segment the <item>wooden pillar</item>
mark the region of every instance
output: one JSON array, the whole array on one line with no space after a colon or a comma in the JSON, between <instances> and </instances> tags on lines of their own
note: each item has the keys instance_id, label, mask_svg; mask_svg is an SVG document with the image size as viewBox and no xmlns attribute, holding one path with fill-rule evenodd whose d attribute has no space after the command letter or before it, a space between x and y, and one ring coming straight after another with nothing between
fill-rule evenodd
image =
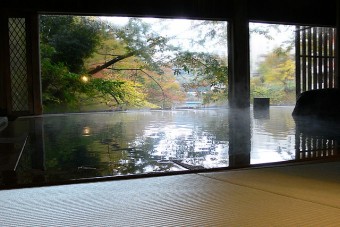
<instances>
[{"instance_id":1,"label":"wooden pillar","mask_svg":"<svg viewBox=\"0 0 340 227\"><path fill-rule=\"evenodd\" d=\"M31 167L33 171L32 174L32 183L36 183L40 184L42 183L46 183L46 179L45 172L46 169L45 164L45 156L44 135L44 118L37 117L35 118L30 119L30 130L29 134L31 146L33 148L30 153L31 159Z\"/></svg>"},{"instance_id":2,"label":"wooden pillar","mask_svg":"<svg viewBox=\"0 0 340 227\"><path fill-rule=\"evenodd\" d=\"M295 59L296 65L295 63L296 68L295 71L296 89L296 99L298 98L301 93L301 62L300 54L301 56L300 49L300 31L301 27L300 26L296 26L295 37Z\"/></svg>"},{"instance_id":3,"label":"wooden pillar","mask_svg":"<svg viewBox=\"0 0 340 227\"><path fill-rule=\"evenodd\" d=\"M247 0L233 0L233 15L230 24L228 34L229 35L228 50L229 69L228 78L229 105L231 109L229 117L229 125L230 129L229 134L229 167L237 167L250 165L251 140L250 125L250 68L249 45L249 23L247 9Z\"/></svg>"},{"instance_id":4,"label":"wooden pillar","mask_svg":"<svg viewBox=\"0 0 340 227\"><path fill-rule=\"evenodd\" d=\"M8 60L8 49L6 45L8 31L7 30L7 18L4 11L1 11L0 18L0 70L0 116L5 116L7 112L7 82L6 77L7 73L6 71L8 63L7 58Z\"/></svg>"},{"instance_id":5,"label":"wooden pillar","mask_svg":"<svg viewBox=\"0 0 340 227\"><path fill-rule=\"evenodd\" d=\"M5 94L4 89L5 91L4 80L4 63L3 58L4 60L4 55L3 51L0 51L0 116L6 115L5 114L6 110L5 109L6 103ZM4 17L0 16L0 49L3 50L3 33L4 35L3 28L3 18Z\"/></svg>"},{"instance_id":6,"label":"wooden pillar","mask_svg":"<svg viewBox=\"0 0 340 227\"><path fill-rule=\"evenodd\" d=\"M233 16L229 28L229 44L228 48L229 54L229 90L228 88L229 96L229 103L230 107L235 108L244 108L250 106L250 69L249 46L249 25L247 4L247 0L234 0L233 3Z\"/></svg>"},{"instance_id":7,"label":"wooden pillar","mask_svg":"<svg viewBox=\"0 0 340 227\"><path fill-rule=\"evenodd\" d=\"M30 50L30 57L28 64L32 65L31 66L31 84L32 88L31 91L32 97L31 95L32 101L32 114L36 115L40 115L43 111L42 106L42 96L41 83L40 60L40 56L39 35L40 31L39 30L39 16L36 12L29 15L27 24L29 37L30 47L29 52Z\"/></svg>"},{"instance_id":8,"label":"wooden pillar","mask_svg":"<svg viewBox=\"0 0 340 227\"><path fill-rule=\"evenodd\" d=\"M340 27L340 2L338 1L336 2L337 6L337 14L336 29L336 45L335 54L336 58L335 63L335 70L334 87L339 88L340 88L340 80L339 76L340 70L339 71L340 61L340 57L339 59L340 53L340 44L339 46L340 39L339 35Z\"/></svg>"},{"instance_id":9,"label":"wooden pillar","mask_svg":"<svg viewBox=\"0 0 340 227\"><path fill-rule=\"evenodd\" d=\"M32 145L33 149L31 152L31 159L32 169L44 171L45 169L45 156L44 135L44 127L43 118L37 117L33 118L29 121L30 125L30 137L31 147Z\"/></svg>"},{"instance_id":10,"label":"wooden pillar","mask_svg":"<svg viewBox=\"0 0 340 227\"><path fill-rule=\"evenodd\" d=\"M245 108L241 109L231 108L229 114L228 118L229 122L229 167L243 167L251 165L251 127L250 112L250 108Z\"/></svg>"}]
</instances>

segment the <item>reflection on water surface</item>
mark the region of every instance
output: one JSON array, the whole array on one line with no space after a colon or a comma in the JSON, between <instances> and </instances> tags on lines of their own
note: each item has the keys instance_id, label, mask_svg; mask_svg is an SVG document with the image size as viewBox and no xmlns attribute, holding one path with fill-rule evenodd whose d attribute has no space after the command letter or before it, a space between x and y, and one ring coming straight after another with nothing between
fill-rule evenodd
<instances>
[{"instance_id":1,"label":"reflection on water surface","mask_svg":"<svg viewBox=\"0 0 340 227\"><path fill-rule=\"evenodd\" d=\"M73 114L57 115L47 115L43 117L21 119L18 121L29 122L30 132L27 144L22 154L15 172L17 184L42 183L51 183L75 179L142 174L217 168L235 168L260 164L330 156L336 155L337 137L333 132L333 138L326 138L321 135L315 135L311 136L303 132L303 128L297 126L291 115L293 107L271 107L269 112L259 113L250 109L239 111L227 109L204 109L153 111Z\"/></svg>"}]
</instances>

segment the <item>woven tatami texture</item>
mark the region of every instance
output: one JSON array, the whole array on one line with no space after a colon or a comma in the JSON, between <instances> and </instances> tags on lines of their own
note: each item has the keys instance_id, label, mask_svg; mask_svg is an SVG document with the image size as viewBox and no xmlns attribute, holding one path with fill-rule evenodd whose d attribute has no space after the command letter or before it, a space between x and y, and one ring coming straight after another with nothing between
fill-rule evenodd
<instances>
[{"instance_id":1,"label":"woven tatami texture","mask_svg":"<svg viewBox=\"0 0 340 227\"><path fill-rule=\"evenodd\" d=\"M266 188L264 183L260 186L243 182L255 176L263 182L274 168L265 168L255 174L256 169L232 171L204 174L192 174L128 180L83 184L0 191L0 226L123 226L339 226L340 220L340 209L332 203L321 202L299 197L299 193L291 197L290 193L278 193L275 188ZM325 188L321 191L310 189L308 193L313 190L313 195L322 197L335 188ZM281 184L290 183L290 178L282 177ZM302 189L305 182L296 182L295 187ZM237 177L233 174L244 174L242 179L236 182ZM337 202L340 196L332 193L333 199ZM336 183L326 187L340 187ZM276 186L280 189L282 185ZM247 174L252 177L247 178Z\"/></svg>"},{"instance_id":2,"label":"woven tatami texture","mask_svg":"<svg viewBox=\"0 0 340 227\"><path fill-rule=\"evenodd\" d=\"M287 166L271 168L263 168L248 170L222 172L220 173L214 173L202 174L202 175L233 184L261 190L302 200L334 207L340 209L340 162L331 162L329 163L307 164L303 165Z\"/></svg>"}]
</instances>

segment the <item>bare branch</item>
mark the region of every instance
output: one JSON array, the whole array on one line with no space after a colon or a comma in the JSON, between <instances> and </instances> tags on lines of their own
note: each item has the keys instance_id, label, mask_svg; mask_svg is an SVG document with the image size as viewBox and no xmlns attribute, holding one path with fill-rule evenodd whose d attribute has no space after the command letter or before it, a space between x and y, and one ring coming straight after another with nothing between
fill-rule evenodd
<instances>
[{"instance_id":1,"label":"bare branch","mask_svg":"<svg viewBox=\"0 0 340 227\"><path fill-rule=\"evenodd\" d=\"M125 69L121 68L109 68L112 70L122 71L127 70L131 70L140 71L142 72L150 78L158 85L162 92L163 97L163 101L165 100L166 96L164 91L161 85L149 74L143 70L139 68L123 68Z\"/></svg>"},{"instance_id":2,"label":"bare branch","mask_svg":"<svg viewBox=\"0 0 340 227\"><path fill-rule=\"evenodd\" d=\"M134 50L133 52L130 52L124 55L121 55L111 60L100 66L98 66L94 69L89 71L88 74L92 75L118 62L126 58L133 56L135 54Z\"/></svg>"},{"instance_id":3,"label":"bare branch","mask_svg":"<svg viewBox=\"0 0 340 227\"><path fill-rule=\"evenodd\" d=\"M117 55L104 53L100 53L96 52L98 55L108 56L117 57L122 55Z\"/></svg>"},{"instance_id":4,"label":"bare branch","mask_svg":"<svg viewBox=\"0 0 340 227\"><path fill-rule=\"evenodd\" d=\"M163 97L163 101L164 101L166 96L162 87L153 77L141 69L139 70L145 74L155 82L160 88L162 92Z\"/></svg>"}]
</instances>

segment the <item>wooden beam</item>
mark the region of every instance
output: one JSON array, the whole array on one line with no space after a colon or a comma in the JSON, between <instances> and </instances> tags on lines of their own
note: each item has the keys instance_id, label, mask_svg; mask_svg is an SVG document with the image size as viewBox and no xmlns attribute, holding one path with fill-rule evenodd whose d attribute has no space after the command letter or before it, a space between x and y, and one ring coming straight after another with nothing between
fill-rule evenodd
<instances>
[{"instance_id":1,"label":"wooden beam","mask_svg":"<svg viewBox=\"0 0 340 227\"><path fill-rule=\"evenodd\" d=\"M35 115L39 115L43 113L42 104L42 100L41 79L40 60L39 31L39 17L37 13L31 13L27 18L29 27L28 33L30 45L28 45L30 48L30 55L28 60L31 67L31 84L28 85L32 87L32 89L30 89L31 95L28 99L32 99L31 109L31 113Z\"/></svg>"},{"instance_id":2,"label":"wooden beam","mask_svg":"<svg viewBox=\"0 0 340 227\"><path fill-rule=\"evenodd\" d=\"M340 70L339 69L340 61L339 57L340 49L340 44L339 46L340 39L339 35L340 27L340 3L338 0L337 3L337 18L336 23L337 21L336 32L336 42L335 47L336 45L335 52L336 59L335 62L335 75L334 82L335 87L340 88L340 86L339 81L340 83L339 74Z\"/></svg>"},{"instance_id":3,"label":"wooden beam","mask_svg":"<svg viewBox=\"0 0 340 227\"><path fill-rule=\"evenodd\" d=\"M228 47L229 73L229 90L228 88L229 96L229 101L230 107L235 108L244 108L250 106L250 69L249 46L249 22L247 14L247 0L234 0L234 14L229 26L229 43Z\"/></svg>"},{"instance_id":4,"label":"wooden beam","mask_svg":"<svg viewBox=\"0 0 340 227\"><path fill-rule=\"evenodd\" d=\"M295 39L295 52L296 68L295 72L296 82L296 98L298 98L301 92L301 61L300 54L301 56L300 45L300 39L301 41L300 32L300 26L296 26L296 29L295 34L296 32Z\"/></svg>"},{"instance_id":5,"label":"wooden beam","mask_svg":"<svg viewBox=\"0 0 340 227\"><path fill-rule=\"evenodd\" d=\"M6 69L5 71L6 66L5 61L6 56L5 51L6 35L5 37L6 31L6 18L1 10L0 21L0 49L3 51L0 51L0 116L2 116L6 115L7 109L6 89L5 79L5 75Z\"/></svg>"}]
</instances>

